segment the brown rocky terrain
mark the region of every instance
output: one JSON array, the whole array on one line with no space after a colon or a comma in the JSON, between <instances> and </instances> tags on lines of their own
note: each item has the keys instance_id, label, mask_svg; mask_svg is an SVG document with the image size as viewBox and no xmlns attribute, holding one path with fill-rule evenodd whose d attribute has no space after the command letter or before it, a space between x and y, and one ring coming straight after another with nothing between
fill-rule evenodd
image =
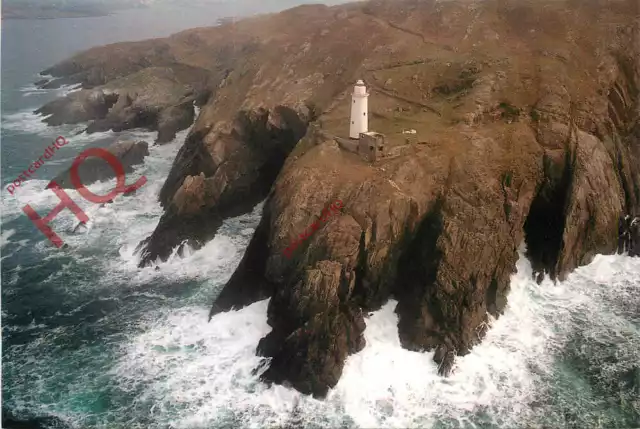
<instances>
[{"instance_id":1,"label":"brown rocky terrain","mask_svg":"<svg viewBox=\"0 0 640 429\"><path fill-rule=\"evenodd\" d=\"M125 173L129 173L133 171L133 166L144 163L144 158L149 155L148 147L148 143L144 141L119 141L110 145L104 149L114 155L119 161ZM78 165L78 177L83 185L88 185L97 181L114 178L117 174L113 167L102 158L93 156L85 159ZM75 188L71 178L71 166L58 173L56 176L47 186L47 188L51 187L54 182L60 187L68 189Z\"/></svg>"},{"instance_id":2,"label":"brown rocky terrain","mask_svg":"<svg viewBox=\"0 0 640 429\"><path fill-rule=\"evenodd\" d=\"M86 131L89 133L108 130L119 131L138 127L147 128L158 132L157 143L165 143L175 138L176 132L190 127L194 119L194 105L207 96L206 82L208 73L196 68L175 64L171 66L150 66L133 72L123 77L116 78L102 85L91 87L92 78L88 77L82 84L90 87L75 92L46 104L34 113L48 115L43 121L50 125L70 124L91 121ZM62 79L63 83L76 83L84 73L75 73ZM39 85L43 87L52 86L50 82Z\"/></svg>"},{"instance_id":3,"label":"brown rocky terrain","mask_svg":"<svg viewBox=\"0 0 640 429\"><path fill-rule=\"evenodd\" d=\"M406 349L433 350L442 374L449 373L455 355L465 354L483 337L489 315L498 316L503 309L521 242L536 271L559 279L597 254L616 251L620 214L640 212L640 24L638 0L547 0L425 1L405 0L356 3L333 7L311 5L210 28L191 29L166 39L98 47L53 67L48 73L103 91L97 102L77 99L52 108L63 122L79 116L99 122L115 115L110 124L152 123L143 112L111 113L126 91L142 103L154 90L127 80L152 68L184 69L191 90L157 104L163 113L187 96L203 101L202 110L175 161L159 198L166 210L155 232L141 244L141 266L164 258L185 241L197 247L213 237L222 219L242 213L267 197L261 221L240 265L215 301L211 315L270 297L268 320L273 329L259 344L258 353L273 358L262 378L320 396L338 382L346 356L363 348L364 315L392 297L398 300L399 334ZM363 79L371 91L369 128L385 134L393 157L372 164L340 148L331 136L345 136L348 131L350 92L356 79ZM325 206L340 198L345 207L298 247L290 260L282 251L319 216ZM417 134L405 135L403 129L415 129Z\"/></svg>"}]
</instances>

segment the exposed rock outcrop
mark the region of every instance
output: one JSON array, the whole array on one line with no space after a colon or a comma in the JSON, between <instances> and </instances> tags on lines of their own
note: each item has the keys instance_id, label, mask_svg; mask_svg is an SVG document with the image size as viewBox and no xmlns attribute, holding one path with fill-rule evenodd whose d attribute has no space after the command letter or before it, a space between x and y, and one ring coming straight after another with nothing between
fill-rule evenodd
<instances>
[{"instance_id":1,"label":"exposed rock outcrop","mask_svg":"<svg viewBox=\"0 0 640 429\"><path fill-rule=\"evenodd\" d=\"M640 216L624 215L626 216L620 218L619 225L618 254L626 252L631 256L640 256Z\"/></svg>"},{"instance_id":2,"label":"exposed rock outcrop","mask_svg":"<svg viewBox=\"0 0 640 429\"><path fill-rule=\"evenodd\" d=\"M83 122L91 120L104 118L118 99L117 94L107 93L101 90L93 90L91 91L83 91L71 93L64 98L57 99L50 102L35 111L35 113L47 116L44 120L48 125L55 126L67 123L71 124Z\"/></svg>"},{"instance_id":3,"label":"exposed rock outcrop","mask_svg":"<svg viewBox=\"0 0 640 429\"><path fill-rule=\"evenodd\" d=\"M539 34L554 33L557 27L544 27L540 9L533 5L525 11L520 3L504 4L503 15L496 19L487 3L474 12L459 3L442 4L436 13L431 6L412 3L410 9L390 12L391 3L370 3L363 7L377 21L387 19L404 34L419 34L435 39L419 22L437 23L456 13L459 24L448 29L458 51L447 66L464 78L464 84L447 84L447 90L425 94L433 109L401 102L403 117L410 117L424 143L414 145L409 154L371 166L342 150L313 126L286 162L264 207L264 216L241 264L215 302L211 315L270 296L268 320L273 329L259 344L258 353L272 358L264 380L290 384L303 392L321 396L338 381L345 357L363 348L363 312L379 308L390 296L398 300L399 332L403 346L416 351L433 350L442 375L452 371L455 355L465 354L485 335L489 315L496 317L503 311L520 243L525 242L536 273L561 278L577 266L588 263L595 254L615 252L619 213L638 209L639 162L638 141L632 130L638 119L639 52L634 42L638 29L630 19L615 35L593 21L597 15L618 22L626 19L618 13L633 4L620 2L613 13L572 6L579 22L591 22L583 31L573 27L563 31L580 31L581 37L607 44L609 50L594 58L591 53L555 44L562 35L532 40L523 25ZM395 92L385 97L374 89L371 121L373 129L393 135L395 118L386 113L401 101L412 100L411 84L439 89L439 65L413 65L410 57L367 81L382 81ZM345 203L344 215L333 219L299 247L290 261L282 254L288 243L313 220L327 202L338 198ZM517 28L521 37L511 41L512 51L499 54L519 58L517 62L503 60L491 47L494 34L479 26L468 38L474 42L475 55L456 32L466 30L477 15L500 31ZM347 93L343 108L327 109L317 122L330 131L348 116ZM398 35L394 47L398 56L409 54L411 38ZM553 10L553 19L564 22L568 9ZM619 86L625 89L622 101L611 95ZM373 52L364 64L372 64L378 57ZM548 50L562 51L562 57L552 55Z\"/></svg>"},{"instance_id":4,"label":"exposed rock outcrop","mask_svg":"<svg viewBox=\"0 0 640 429\"><path fill-rule=\"evenodd\" d=\"M308 122L313 119L313 114L305 105L295 108L276 107L271 111L264 109L240 112L230 128L218 132L203 139L201 133L192 133L178 154L167 179L160 193L160 198L166 210L153 234L141 244L141 267L160 259L165 261L174 248L186 243L195 248L199 248L214 236L223 219L245 213L266 197L287 156L305 132Z\"/></svg>"},{"instance_id":5,"label":"exposed rock outcrop","mask_svg":"<svg viewBox=\"0 0 640 429\"><path fill-rule=\"evenodd\" d=\"M121 164L125 173L129 173L133 171L133 165L143 164L145 156L149 155L148 147L148 143L143 141L136 142L130 141L115 142L104 150L106 150L117 157ZM81 183L85 186L95 182L115 178L117 173L114 169L105 159L98 157L88 157L79 164L78 173ZM75 188L71 179L71 167L68 167L57 175L47 186L48 189L54 181L62 188L70 189Z\"/></svg>"},{"instance_id":6,"label":"exposed rock outcrop","mask_svg":"<svg viewBox=\"0 0 640 429\"><path fill-rule=\"evenodd\" d=\"M640 58L638 8L636 0L597 2L507 0L432 2L407 0L366 2L333 7L303 6L280 13L181 33L157 44L167 47L154 61L174 60L209 71L207 101L177 157L159 196L166 211L154 233L141 244L141 266L165 259L184 242L197 247L213 237L222 219L245 212L266 196L263 217L241 263L214 303L211 315L270 297L268 320L273 330L259 342L258 353L271 358L263 380L290 384L303 392L321 396L337 383L347 356L363 348L364 315L392 298L398 299L399 333L403 347L417 351L432 350L443 375L454 369L455 356L467 353L484 336L490 316L497 317L504 308L520 245L524 242L536 274L560 278L597 254L616 251L619 215L640 212ZM338 147L330 135L343 135L348 131L350 91L354 82L362 77L372 92L369 116L370 129L384 133L396 157L372 165ZM59 66L67 74L81 74L84 85L105 85L94 73L111 48L106 47ZM344 203L343 214L330 219L287 258L282 251L319 215L327 203L339 199ZM141 63L117 57L107 73L115 79L136 72ZM132 56L139 56L149 41L131 47ZM401 129L417 130L408 143ZM120 97L103 118L120 109Z\"/></svg>"},{"instance_id":7,"label":"exposed rock outcrop","mask_svg":"<svg viewBox=\"0 0 640 429\"><path fill-rule=\"evenodd\" d=\"M194 119L194 104L209 92L206 88L207 73L202 70L175 65L171 67L149 67L92 89L83 89L48 103L35 112L47 116L43 121L50 125L56 125L91 121L86 131L90 133L109 130L118 131L134 128L145 128L158 132L157 143L164 143L172 140L178 131L191 127Z\"/></svg>"}]
</instances>

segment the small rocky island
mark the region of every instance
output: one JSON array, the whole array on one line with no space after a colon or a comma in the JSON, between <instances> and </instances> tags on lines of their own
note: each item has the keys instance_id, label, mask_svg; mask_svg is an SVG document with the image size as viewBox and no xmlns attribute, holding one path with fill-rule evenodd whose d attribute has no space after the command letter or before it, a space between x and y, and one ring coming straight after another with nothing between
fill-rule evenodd
<instances>
[{"instance_id":1,"label":"small rocky island","mask_svg":"<svg viewBox=\"0 0 640 429\"><path fill-rule=\"evenodd\" d=\"M417 351L433 350L442 375L450 372L455 356L465 354L483 338L489 316L498 317L505 306L510 281L522 242L536 273L560 279L599 253L615 253L622 233L633 228L621 225L621 216L640 213L640 26L637 0L585 1L566 0L400 1L382 0L330 7L319 5L300 6L280 13L181 32L168 38L96 47L44 71L55 78L41 85L82 84L82 90L42 107L50 124L90 121L87 131L144 127L158 131L158 142L170 141L177 131L193 124L193 105L202 107L158 197L166 210L153 234L140 244L141 267L165 260L180 245L201 246L213 238L223 219L245 213L266 198L262 219L238 268L215 300L211 316L270 297L268 321L273 330L258 344L257 353L272 358L263 380L290 385L303 392L322 397L340 378L346 357L364 348L364 316L391 298L398 300L399 332L403 347ZM352 91L361 78L370 92L368 127L384 136L385 156L364 159L340 143L348 139ZM283 251L332 201L343 201L342 215L332 217L285 258Z\"/></svg>"}]
</instances>

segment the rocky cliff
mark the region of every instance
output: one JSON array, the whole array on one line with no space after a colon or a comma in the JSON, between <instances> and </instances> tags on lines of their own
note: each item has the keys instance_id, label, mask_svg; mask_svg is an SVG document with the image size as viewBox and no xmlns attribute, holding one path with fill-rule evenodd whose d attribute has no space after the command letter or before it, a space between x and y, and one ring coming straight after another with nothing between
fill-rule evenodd
<instances>
[{"instance_id":1,"label":"rocky cliff","mask_svg":"<svg viewBox=\"0 0 640 429\"><path fill-rule=\"evenodd\" d=\"M335 7L303 6L273 15L257 17L212 28L192 30L161 40L97 48L52 68L51 75L83 82L84 87L103 87L154 67L188 67L205 77L190 96L206 101L176 160L159 197L166 211L154 233L141 246L141 266L166 258L175 247L187 243L197 247L213 237L222 219L244 212L266 197L262 220L237 270L215 301L211 315L270 297L268 320L273 329L258 345L258 353L273 358L262 378L320 396L338 382L346 356L363 348L364 315L392 297L398 300L399 332L403 346L416 351L432 350L443 374L450 372L455 355L466 354L484 335L489 315L497 317L503 309L520 244L525 243L535 271L559 279L597 254L616 251L620 214L640 212L640 23L637 0L589 1L564 0L408 1L363 2ZM372 164L340 148L332 137L348 133L350 92L356 79L364 79L371 91L369 128L387 135L390 157ZM319 216L325 206L338 199L344 203L341 214L333 217L298 246L289 260L282 251ZM112 87L90 117L107 118L117 102Z\"/></svg>"}]
</instances>

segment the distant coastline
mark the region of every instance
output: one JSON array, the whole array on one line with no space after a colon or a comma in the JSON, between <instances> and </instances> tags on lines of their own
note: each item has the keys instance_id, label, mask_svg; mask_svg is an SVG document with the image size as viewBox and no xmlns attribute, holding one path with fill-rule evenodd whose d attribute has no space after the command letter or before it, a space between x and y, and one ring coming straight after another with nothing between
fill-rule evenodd
<instances>
[{"instance_id":1,"label":"distant coastline","mask_svg":"<svg viewBox=\"0 0 640 429\"><path fill-rule=\"evenodd\" d=\"M109 13L103 13L101 14L88 14L84 15L74 14L65 14L45 16L38 16L16 15L3 15L1 19L4 20L26 20L30 19L39 20L46 20L66 18L79 18L100 17L112 15Z\"/></svg>"},{"instance_id":2,"label":"distant coastline","mask_svg":"<svg viewBox=\"0 0 640 429\"><path fill-rule=\"evenodd\" d=\"M47 0L5 0L2 5L2 19L47 19L70 18L100 17L112 15L115 11L119 10L135 8L147 8L146 4L127 0L112 0L108 2L100 0L71 0L63 4L58 5L52 4Z\"/></svg>"},{"instance_id":3,"label":"distant coastline","mask_svg":"<svg viewBox=\"0 0 640 429\"><path fill-rule=\"evenodd\" d=\"M27 8L5 5L2 9L2 20L11 19L47 19L70 18L98 17L111 15L111 12L110 12L101 8L89 8L85 10L63 10L48 8Z\"/></svg>"},{"instance_id":4,"label":"distant coastline","mask_svg":"<svg viewBox=\"0 0 640 429\"><path fill-rule=\"evenodd\" d=\"M2 13L2 20L15 19L47 19L70 18L100 17L110 15L111 13L103 10L87 11L72 11L50 10L39 10L11 9L4 7Z\"/></svg>"}]
</instances>

